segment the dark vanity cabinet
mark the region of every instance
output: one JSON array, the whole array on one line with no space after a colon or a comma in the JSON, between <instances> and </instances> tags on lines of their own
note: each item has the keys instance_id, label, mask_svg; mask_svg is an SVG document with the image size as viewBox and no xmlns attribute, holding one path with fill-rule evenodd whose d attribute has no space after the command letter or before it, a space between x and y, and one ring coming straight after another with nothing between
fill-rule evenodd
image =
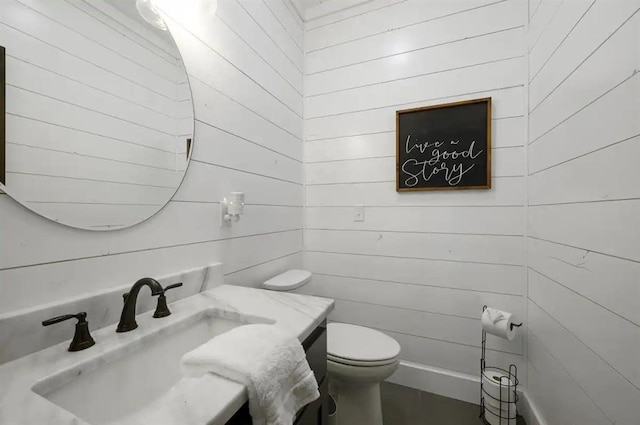
<instances>
[{"instance_id":1,"label":"dark vanity cabinet","mask_svg":"<svg viewBox=\"0 0 640 425\"><path fill-rule=\"evenodd\" d=\"M307 360L318 382L320 391L320 398L302 408L298 413L293 425L327 425L328 421L328 390L327 367L327 345L326 320L309 335L303 343L303 347L306 353ZM231 419L225 425L252 425L252 421L249 412L248 403L245 403Z\"/></svg>"},{"instance_id":2,"label":"dark vanity cabinet","mask_svg":"<svg viewBox=\"0 0 640 425\"><path fill-rule=\"evenodd\" d=\"M304 407L298 414L293 425L326 425L328 412L328 390L327 367L327 343L326 322L323 322L320 326L316 328L308 338L302 343L306 353L306 357L318 383L320 392L320 398Z\"/></svg>"}]
</instances>

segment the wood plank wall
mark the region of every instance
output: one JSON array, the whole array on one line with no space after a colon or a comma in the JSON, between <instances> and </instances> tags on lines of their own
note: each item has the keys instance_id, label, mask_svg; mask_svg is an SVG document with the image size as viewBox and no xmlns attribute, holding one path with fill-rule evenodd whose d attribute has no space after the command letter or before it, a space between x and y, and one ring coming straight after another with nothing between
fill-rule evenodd
<instances>
[{"instance_id":1,"label":"wood plank wall","mask_svg":"<svg viewBox=\"0 0 640 425\"><path fill-rule=\"evenodd\" d=\"M426 8L424 0L376 0L306 22L305 43L305 153L306 199L305 264L315 275L311 285L300 290L337 299L332 319L369 326L384 331L402 343L402 360L476 375L479 371L480 341L479 317L483 303L524 315L525 275L524 260L525 236L525 27L526 12L522 1L433 1ZM493 190L410 193L395 193L395 110L489 96L493 97ZM522 339L511 342L490 338L489 361L522 365ZM365 222L354 222L354 206L365 206Z\"/></svg>"},{"instance_id":2,"label":"wood plank wall","mask_svg":"<svg viewBox=\"0 0 640 425\"><path fill-rule=\"evenodd\" d=\"M636 0L603 0L561 1L531 1L529 41L530 124L528 154L529 207L528 212L529 291L528 296L529 326L528 354L529 372L528 391L549 424L640 424L640 247L640 168L636 165L640 153L640 2Z\"/></svg>"}]
</instances>

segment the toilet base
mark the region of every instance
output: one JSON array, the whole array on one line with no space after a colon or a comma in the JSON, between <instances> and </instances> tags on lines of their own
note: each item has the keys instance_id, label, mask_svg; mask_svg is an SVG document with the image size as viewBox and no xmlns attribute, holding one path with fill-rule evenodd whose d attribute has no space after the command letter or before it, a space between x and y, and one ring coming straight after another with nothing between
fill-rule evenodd
<instances>
[{"instance_id":1,"label":"toilet base","mask_svg":"<svg viewBox=\"0 0 640 425\"><path fill-rule=\"evenodd\" d=\"M356 384L354 385L334 380L329 380L329 392L336 401L337 405L336 420L335 425L383 425L380 392L380 387L379 383Z\"/></svg>"}]
</instances>

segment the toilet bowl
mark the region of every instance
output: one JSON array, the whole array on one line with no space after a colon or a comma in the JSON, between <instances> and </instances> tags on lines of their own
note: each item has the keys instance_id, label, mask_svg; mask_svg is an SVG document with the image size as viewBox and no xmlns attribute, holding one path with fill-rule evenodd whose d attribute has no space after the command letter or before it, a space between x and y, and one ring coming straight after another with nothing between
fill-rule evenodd
<instances>
[{"instance_id":1,"label":"toilet bowl","mask_svg":"<svg viewBox=\"0 0 640 425\"><path fill-rule=\"evenodd\" d=\"M328 358L327 362L329 378L330 392L338 404L339 410L337 417L337 425L382 425L382 413L380 395L380 383L393 374L397 369L399 362L400 345L394 339L378 331L360 326L341 323L329 323L327 327L327 344Z\"/></svg>"},{"instance_id":2,"label":"toilet bowl","mask_svg":"<svg viewBox=\"0 0 640 425\"><path fill-rule=\"evenodd\" d=\"M380 383L395 372L399 363L400 346L396 340L376 330L361 326L332 322L327 325L327 367L329 379L329 392L336 401L338 406L335 421L335 425L382 425L382 413L380 395ZM290 270L264 282L263 288L280 291L291 291L304 285L311 280L312 274L304 270Z\"/></svg>"}]
</instances>

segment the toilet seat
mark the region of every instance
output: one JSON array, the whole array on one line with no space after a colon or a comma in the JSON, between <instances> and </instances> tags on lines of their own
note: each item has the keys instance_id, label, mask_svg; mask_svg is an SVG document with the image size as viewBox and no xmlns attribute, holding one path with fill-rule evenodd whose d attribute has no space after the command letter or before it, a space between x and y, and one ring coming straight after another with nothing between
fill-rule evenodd
<instances>
[{"instance_id":1,"label":"toilet seat","mask_svg":"<svg viewBox=\"0 0 640 425\"><path fill-rule=\"evenodd\" d=\"M371 367L388 365L396 362L400 352L400 345L392 338L376 330L360 326L342 323L329 323L327 326L327 356L328 360L351 366Z\"/></svg>"},{"instance_id":2,"label":"toilet seat","mask_svg":"<svg viewBox=\"0 0 640 425\"><path fill-rule=\"evenodd\" d=\"M390 359L377 361L361 361L350 359L346 359L331 355L327 353L327 360L343 364L348 366L369 367L383 366L391 364L397 361L397 358Z\"/></svg>"}]
</instances>

